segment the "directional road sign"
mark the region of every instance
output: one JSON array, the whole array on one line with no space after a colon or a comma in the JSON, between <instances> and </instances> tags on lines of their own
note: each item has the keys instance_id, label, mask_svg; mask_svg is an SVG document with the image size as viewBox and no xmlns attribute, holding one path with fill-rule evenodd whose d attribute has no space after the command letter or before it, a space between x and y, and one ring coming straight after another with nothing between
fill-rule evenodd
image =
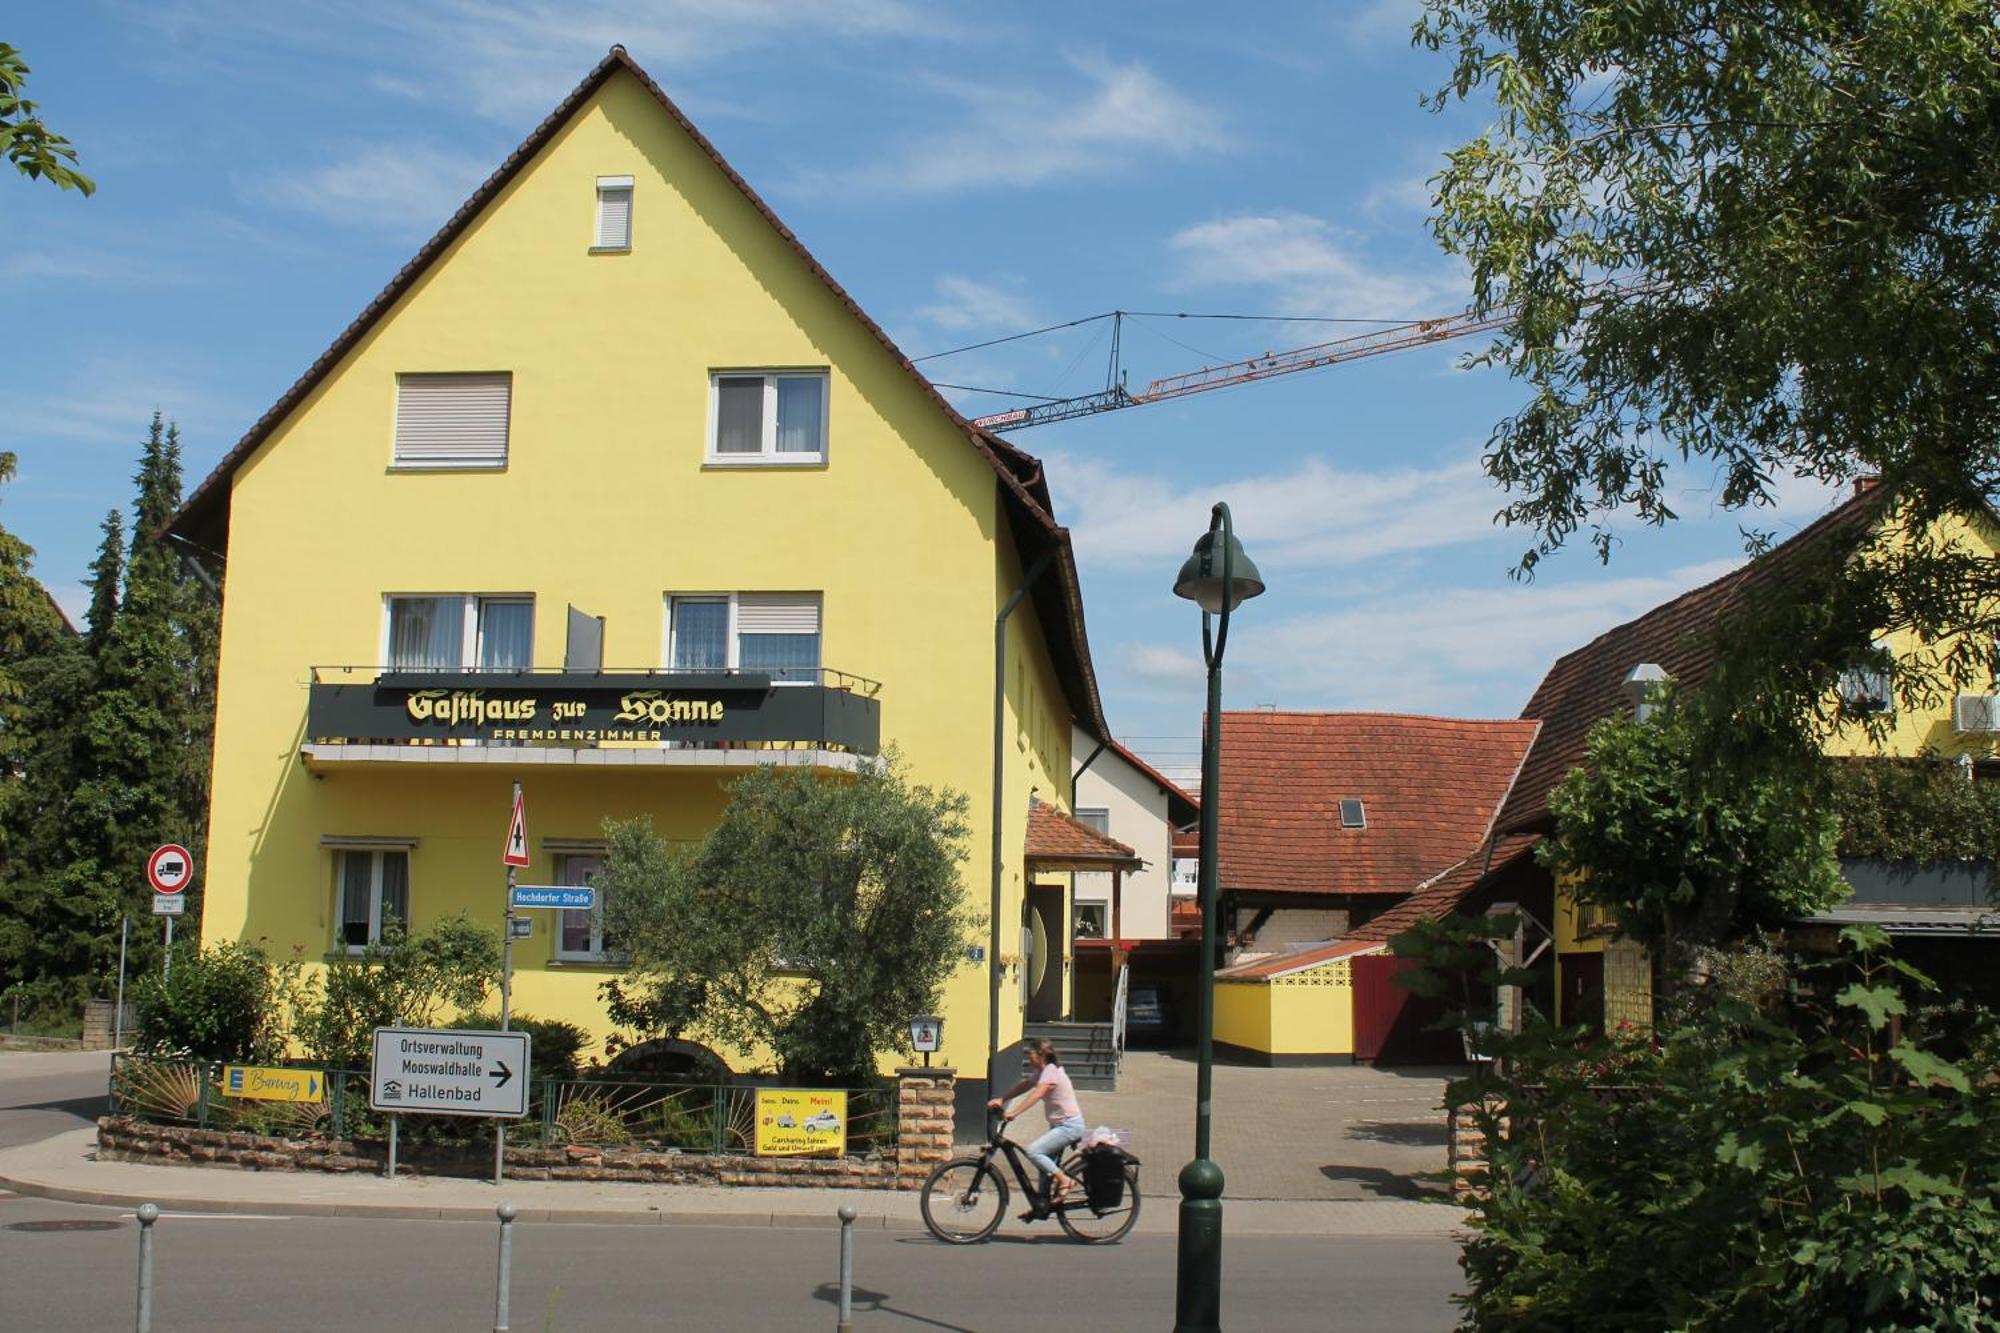
<instances>
[{"instance_id":1,"label":"directional road sign","mask_svg":"<svg viewBox=\"0 0 2000 1333\"><path fill-rule=\"evenodd\" d=\"M153 915L174 916L185 914L187 903L186 897L179 893L167 893L155 892L152 897L152 911Z\"/></svg>"},{"instance_id":2,"label":"directional road sign","mask_svg":"<svg viewBox=\"0 0 2000 1333\"><path fill-rule=\"evenodd\" d=\"M510 906L516 910L534 908L585 910L594 908L596 904L596 892L593 886L538 886L520 885L510 889Z\"/></svg>"},{"instance_id":3,"label":"directional road sign","mask_svg":"<svg viewBox=\"0 0 2000 1333\"><path fill-rule=\"evenodd\" d=\"M177 844L165 844L153 851L147 860L146 873L151 887L158 893L175 894L184 890L193 879L192 857L187 848Z\"/></svg>"},{"instance_id":4,"label":"directional road sign","mask_svg":"<svg viewBox=\"0 0 2000 1333\"><path fill-rule=\"evenodd\" d=\"M251 1099L313 1103L325 1100L327 1084L323 1070L227 1065L223 1069L221 1089L225 1096Z\"/></svg>"},{"instance_id":5,"label":"directional road sign","mask_svg":"<svg viewBox=\"0 0 2000 1333\"><path fill-rule=\"evenodd\" d=\"M371 1078L370 1107L381 1111L510 1117L526 1115L528 1097L530 1042L527 1032L510 1032L376 1028Z\"/></svg>"}]
</instances>

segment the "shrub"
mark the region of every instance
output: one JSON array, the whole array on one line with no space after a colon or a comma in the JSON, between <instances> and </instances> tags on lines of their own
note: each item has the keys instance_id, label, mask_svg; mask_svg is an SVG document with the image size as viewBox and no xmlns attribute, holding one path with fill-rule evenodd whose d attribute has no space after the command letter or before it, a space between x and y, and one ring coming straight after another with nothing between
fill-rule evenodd
<instances>
[{"instance_id":1,"label":"shrub","mask_svg":"<svg viewBox=\"0 0 2000 1333\"><path fill-rule=\"evenodd\" d=\"M415 934L392 928L358 955L338 957L327 966L325 974L302 984L293 1000L295 1034L310 1058L331 1068L368 1069L372 1057L373 1029L385 1026L433 1027L448 1010L476 1010L499 979L501 950L498 934L459 913Z\"/></svg>"},{"instance_id":2,"label":"shrub","mask_svg":"<svg viewBox=\"0 0 2000 1333\"><path fill-rule=\"evenodd\" d=\"M209 1060L266 1061L282 1058L286 1043L286 1023L277 998L279 988L269 958L255 946L226 940L204 949L191 944L175 947L170 973L164 978L150 974L138 979L133 991L142 1035L141 1053L183 1054Z\"/></svg>"},{"instance_id":3,"label":"shrub","mask_svg":"<svg viewBox=\"0 0 2000 1333\"><path fill-rule=\"evenodd\" d=\"M544 1080L573 1080L579 1076L579 1057L592 1043L592 1039L580 1026L561 1020L542 1019L525 1014L512 1014L509 1021L510 1030L529 1033L530 1039L531 1078L538 1083ZM454 1028L477 1030L497 1030L500 1026L497 1013L482 1011L463 1015L447 1025Z\"/></svg>"}]
</instances>

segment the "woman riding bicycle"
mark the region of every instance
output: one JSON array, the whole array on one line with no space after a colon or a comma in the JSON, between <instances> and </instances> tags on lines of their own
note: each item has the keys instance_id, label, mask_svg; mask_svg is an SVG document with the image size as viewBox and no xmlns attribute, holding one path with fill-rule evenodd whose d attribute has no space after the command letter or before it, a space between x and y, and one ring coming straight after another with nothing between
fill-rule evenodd
<instances>
[{"instance_id":1,"label":"woman riding bicycle","mask_svg":"<svg viewBox=\"0 0 2000 1333\"><path fill-rule=\"evenodd\" d=\"M1054 1043L1045 1039L1031 1042L1026 1050L1031 1072L1000 1097L989 1100L988 1109L1003 1111L1006 1101L1026 1092L1026 1096L1010 1111L1004 1111L1003 1120L1008 1122L1026 1113L1037 1101L1044 1103L1049 1129L1025 1149L1029 1158L1043 1173L1045 1194L1051 1206L1061 1203L1075 1183L1059 1170L1055 1157L1064 1149L1079 1143L1085 1132L1085 1122L1072 1083L1063 1069Z\"/></svg>"}]
</instances>

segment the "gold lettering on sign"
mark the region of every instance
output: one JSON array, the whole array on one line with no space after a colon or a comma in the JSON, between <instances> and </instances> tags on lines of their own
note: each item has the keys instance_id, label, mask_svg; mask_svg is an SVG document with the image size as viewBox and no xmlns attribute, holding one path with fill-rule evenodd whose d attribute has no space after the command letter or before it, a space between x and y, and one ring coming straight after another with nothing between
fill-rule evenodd
<instances>
[{"instance_id":1,"label":"gold lettering on sign","mask_svg":"<svg viewBox=\"0 0 2000 1333\"><path fill-rule=\"evenodd\" d=\"M614 720L622 722L649 722L656 725L683 722L719 722L723 720L724 706L720 700L670 699L663 697L660 691L640 691L620 696L620 709Z\"/></svg>"},{"instance_id":2,"label":"gold lettering on sign","mask_svg":"<svg viewBox=\"0 0 2000 1333\"><path fill-rule=\"evenodd\" d=\"M535 698L501 699L488 700L482 691L450 691L433 689L413 691L406 700L406 710L414 722L436 722L447 727L465 724L480 726L498 722L532 720L537 714L539 701Z\"/></svg>"}]
</instances>

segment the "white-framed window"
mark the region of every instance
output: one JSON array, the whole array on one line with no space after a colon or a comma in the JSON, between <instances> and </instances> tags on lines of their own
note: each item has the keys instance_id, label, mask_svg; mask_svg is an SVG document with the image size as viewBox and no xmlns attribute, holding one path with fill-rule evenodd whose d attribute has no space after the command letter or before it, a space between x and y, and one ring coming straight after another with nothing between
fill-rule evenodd
<instances>
[{"instance_id":1,"label":"white-framed window","mask_svg":"<svg viewBox=\"0 0 2000 1333\"><path fill-rule=\"evenodd\" d=\"M394 595L385 596L383 661L390 670L470 670L511 671L531 668L533 653L533 600L531 596L460 594Z\"/></svg>"},{"instance_id":2,"label":"white-framed window","mask_svg":"<svg viewBox=\"0 0 2000 1333\"><path fill-rule=\"evenodd\" d=\"M708 462L730 464L810 464L826 461L830 377L825 370L758 371L734 370L711 373Z\"/></svg>"},{"instance_id":3,"label":"white-framed window","mask_svg":"<svg viewBox=\"0 0 2000 1333\"><path fill-rule=\"evenodd\" d=\"M1109 836L1109 809L1104 807L1076 807L1073 818L1102 835Z\"/></svg>"},{"instance_id":4,"label":"white-framed window","mask_svg":"<svg viewBox=\"0 0 2000 1333\"><path fill-rule=\"evenodd\" d=\"M411 469L502 469L507 465L511 401L511 372L466 373L403 373L396 376L397 393L392 458L393 467Z\"/></svg>"},{"instance_id":5,"label":"white-framed window","mask_svg":"<svg viewBox=\"0 0 2000 1333\"><path fill-rule=\"evenodd\" d=\"M1894 712L1894 653L1887 640L1877 640L1859 662L1843 670L1838 677L1837 689L1843 711L1850 716L1884 714Z\"/></svg>"},{"instance_id":6,"label":"white-framed window","mask_svg":"<svg viewBox=\"0 0 2000 1333\"><path fill-rule=\"evenodd\" d=\"M565 910L560 912L554 956L561 961L595 962L614 961L622 958L614 939L608 936L604 927L605 898L600 878L604 858L601 852L557 854L556 859L556 884L568 886L599 886L596 907L588 910Z\"/></svg>"},{"instance_id":7,"label":"white-framed window","mask_svg":"<svg viewBox=\"0 0 2000 1333\"><path fill-rule=\"evenodd\" d=\"M634 180L631 176L603 176L597 178L594 239L591 250L601 252L621 252L630 250Z\"/></svg>"},{"instance_id":8,"label":"white-framed window","mask_svg":"<svg viewBox=\"0 0 2000 1333\"><path fill-rule=\"evenodd\" d=\"M675 671L738 670L768 672L775 682L813 682L821 664L821 593L670 594L668 598L666 664Z\"/></svg>"},{"instance_id":9,"label":"white-framed window","mask_svg":"<svg viewBox=\"0 0 2000 1333\"><path fill-rule=\"evenodd\" d=\"M359 952L371 943L378 943L392 923L409 923L409 850L405 848L371 848L347 847L333 849L336 945L350 952Z\"/></svg>"},{"instance_id":10,"label":"white-framed window","mask_svg":"<svg viewBox=\"0 0 2000 1333\"><path fill-rule=\"evenodd\" d=\"M1109 934L1107 927L1108 911L1106 904L1099 902L1076 902L1073 911L1073 938L1078 939L1103 939Z\"/></svg>"}]
</instances>

